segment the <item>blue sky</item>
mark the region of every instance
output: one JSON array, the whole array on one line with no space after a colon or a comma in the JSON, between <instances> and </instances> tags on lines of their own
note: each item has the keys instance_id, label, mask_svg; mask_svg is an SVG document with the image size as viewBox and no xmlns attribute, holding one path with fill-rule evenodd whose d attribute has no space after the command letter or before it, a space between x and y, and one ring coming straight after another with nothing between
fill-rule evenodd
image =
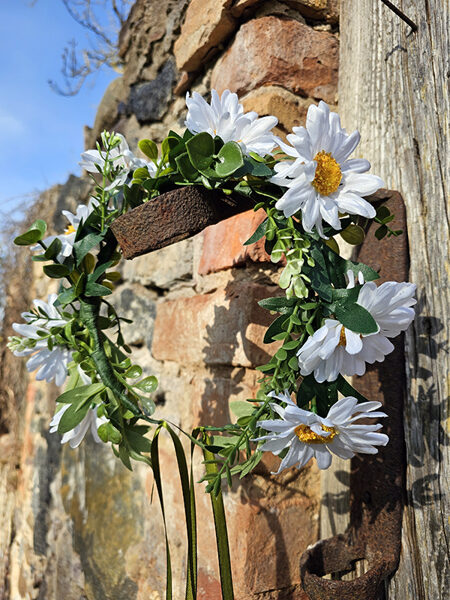
<instances>
[{"instance_id":1,"label":"blue sky","mask_svg":"<svg viewBox=\"0 0 450 600\"><path fill-rule=\"evenodd\" d=\"M83 125L93 125L96 109L109 82L118 75L110 69L106 69L86 81L81 91L75 97L62 97L53 92L47 82L49 78L60 81L61 55L64 47L71 38L76 38L82 48L86 41L86 32L68 14L61 0L39 0L32 6L29 0L0 0L0 172L2 184L0 190L0 212L8 212L24 208L31 202L29 194L47 188L56 183L63 183L70 173L79 174L78 160L83 149Z\"/></svg>"}]
</instances>

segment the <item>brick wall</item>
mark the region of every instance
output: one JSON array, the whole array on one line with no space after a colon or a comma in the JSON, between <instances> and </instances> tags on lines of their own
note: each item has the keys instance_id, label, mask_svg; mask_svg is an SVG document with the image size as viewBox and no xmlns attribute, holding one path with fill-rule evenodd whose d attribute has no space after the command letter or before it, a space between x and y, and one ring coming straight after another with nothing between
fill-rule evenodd
<instances>
[{"instance_id":1,"label":"brick wall","mask_svg":"<svg viewBox=\"0 0 450 600\"><path fill-rule=\"evenodd\" d=\"M134 151L139 138L148 137L160 143L169 129L182 130L185 111L184 95L187 89L207 94L210 88L236 90L246 109L278 116L280 136L303 123L309 103L322 99L335 105L338 73L338 0L157 0L137 0L120 38L120 52L125 61L124 75L109 86L100 105L93 128L85 129L86 146L91 148L104 127L124 133ZM158 375L157 414L189 430L197 424L220 424L230 419L229 401L256 397L259 366L273 349L261 342L271 316L256 305L259 299L273 295L277 272L260 245L242 246L261 220L261 215L249 211L214 226L194 237L122 265L122 279L113 295L120 314L135 319L124 333L145 373ZM157 600L164 597L165 550L158 503L152 496L153 482L150 470L138 464L133 474L126 472L110 451L88 442L76 451L60 447L56 438L47 434L56 391L35 383L30 388L22 431L24 442L18 461L17 509L14 519L15 538L5 550L13 564L8 575L9 598L116 600ZM236 600L297 600L306 598L299 585L299 558L306 546L317 540L319 525L319 474L314 466L288 471L275 478L269 474L276 465L275 457L267 457L254 473L225 493ZM162 444L162 465L173 554L175 599L184 597L183 584L185 544L181 496L173 453L168 442ZM199 600L221 600L209 497L197 486L199 533ZM61 208L61 189L46 203L58 212ZM200 479L203 469L197 456L195 472ZM37 294L46 295L41 282L36 281Z\"/></svg>"}]
</instances>

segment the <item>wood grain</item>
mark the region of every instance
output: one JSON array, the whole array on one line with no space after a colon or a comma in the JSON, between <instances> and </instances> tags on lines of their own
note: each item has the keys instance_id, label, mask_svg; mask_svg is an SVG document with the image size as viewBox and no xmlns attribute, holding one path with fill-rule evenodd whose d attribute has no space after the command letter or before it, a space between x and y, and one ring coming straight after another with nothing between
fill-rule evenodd
<instances>
[{"instance_id":1,"label":"wood grain","mask_svg":"<svg viewBox=\"0 0 450 600\"><path fill-rule=\"evenodd\" d=\"M411 263L410 280L417 284L417 317L407 336L407 359L408 395L405 408L405 433L407 453L407 505L404 513L401 563L388 588L388 597L392 600L443 600L448 597L450 578L449 553L450 526L449 463L449 338L450 290L448 282L449 264L448 146L449 122L449 52L450 8L448 0L403 0L396 3L418 26L416 34L380 2L373 0L343 0L341 10L341 68L339 84L339 107L344 125L349 130L360 129L362 140L357 152L371 161L372 171L384 178L386 187L400 190L406 202Z\"/></svg>"}]
</instances>

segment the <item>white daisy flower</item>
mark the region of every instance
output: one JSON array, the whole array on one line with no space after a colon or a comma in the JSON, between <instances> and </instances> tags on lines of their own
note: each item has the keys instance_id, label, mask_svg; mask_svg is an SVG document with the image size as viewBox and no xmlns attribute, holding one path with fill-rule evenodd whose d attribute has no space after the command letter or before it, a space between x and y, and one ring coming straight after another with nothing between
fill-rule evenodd
<instances>
[{"instance_id":1,"label":"white daisy flower","mask_svg":"<svg viewBox=\"0 0 450 600\"><path fill-rule=\"evenodd\" d=\"M293 402L287 393L277 395L272 391L269 395L286 404L286 408L282 408L279 404L271 403L271 408L282 418L274 420L265 420L258 422L258 426L270 432L254 441L265 441L259 449L263 451L272 451L276 456L288 447L288 452L282 460L278 472L295 465L299 469L315 456L319 469L328 469L332 460L332 453L344 459L351 459L356 453L375 454L379 451L375 446L386 445L389 440L388 436L377 431L383 426L379 424L368 425L359 423L359 419L386 417L385 412L376 412L382 405L378 402L366 402L359 404L355 397L343 397L331 407L325 419L312 412L301 409Z\"/></svg>"},{"instance_id":2,"label":"white daisy flower","mask_svg":"<svg viewBox=\"0 0 450 600\"><path fill-rule=\"evenodd\" d=\"M124 184L130 172L140 168L148 168L151 177L156 173L156 166L151 162L147 162L145 159L137 157L132 153L125 138L120 134L114 134L121 140L119 145L112 149L109 153L109 159L113 164L114 168L120 168L119 173L115 180L105 189L108 190L116 188ZM82 159L78 164L85 170L92 173L98 173L97 164L103 172L105 161L106 151L103 155L97 150L88 150L81 154Z\"/></svg>"},{"instance_id":3,"label":"white daisy flower","mask_svg":"<svg viewBox=\"0 0 450 600\"><path fill-rule=\"evenodd\" d=\"M388 338L395 337L407 329L414 318L414 310L412 306L417 302L413 297L416 290L415 284L408 283L386 282L377 287L374 282L367 282L360 288L357 303L368 311L377 323L379 330L375 333L366 335L353 332L334 319L326 319L324 325L310 337L297 353L301 375L305 376L314 372L315 379L320 383L327 381L331 382L336 380L339 374L350 376L365 374L366 363L381 362L395 348Z\"/></svg>"},{"instance_id":4,"label":"white daisy flower","mask_svg":"<svg viewBox=\"0 0 450 600\"><path fill-rule=\"evenodd\" d=\"M58 326L64 326L67 322L54 305L57 298L57 294L50 294L47 302L40 300L34 300L34 304L39 312L45 315L37 317L33 312L21 313L26 323L14 323L12 326L15 331L26 339L12 339L10 347L16 357L31 356L26 364L27 370L31 372L37 369L36 380L55 381L56 386L62 386L68 374L68 365L72 359L72 353L68 348L57 346L49 349L46 335L50 336L50 328Z\"/></svg>"},{"instance_id":5,"label":"white daisy flower","mask_svg":"<svg viewBox=\"0 0 450 600\"><path fill-rule=\"evenodd\" d=\"M89 408L83 420L73 429L64 433L61 440L61 444L69 442L70 448L77 448L80 444L89 429L95 442L99 443L102 441L99 437L97 431L101 425L108 422L108 419L103 416L98 418L97 411L98 406L93 406L95 407ZM54 415L50 423L50 433L54 433L58 431L58 427L62 417L65 412L70 406L70 404L63 404Z\"/></svg>"},{"instance_id":6,"label":"white daisy flower","mask_svg":"<svg viewBox=\"0 0 450 600\"><path fill-rule=\"evenodd\" d=\"M70 223L63 234L49 236L42 241L48 248L55 239L59 239L62 245L60 251L56 257L57 262L63 263L66 258L72 255L73 249L78 228L83 221L84 223L94 209L94 207L98 205L98 201L92 197L87 205L83 204L78 205L75 214L67 210L63 210L62 213ZM41 245L35 245L30 247L31 250L42 250Z\"/></svg>"},{"instance_id":7,"label":"white daisy flower","mask_svg":"<svg viewBox=\"0 0 450 600\"><path fill-rule=\"evenodd\" d=\"M291 146L278 139L278 144L286 154L295 159L280 162L275 165L276 174L271 178L272 182L288 189L275 205L287 218L301 211L303 228L310 233L314 226L321 237L325 238L322 220L337 230L341 229L339 213L346 214L359 215L369 218L375 217L376 212L373 206L361 197L371 194L384 185L383 181L375 175L365 174L370 168L370 163L364 159L348 159L360 141L360 132L355 131L349 135L341 126L338 114L330 112L328 105L322 101L317 106L313 105L309 107L305 127L293 127L293 133L286 136Z\"/></svg>"},{"instance_id":8,"label":"white daisy flower","mask_svg":"<svg viewBox=\"0 0 450 600\"><path fill-rule=\"evenodd\" d=\"M277 144L276 138L271 132L272 128L279 122L275 116L267 116L259 118L257 112L244 113L244 108L238 101L238 95L225 89L220 98L216 90L211 90L211 104L207 103L199 93L193 91L192 98L187 92L186 99L188 110L185 126L193 133L207 132L213 137L218 136L225 142L234 141L239 144L244 154L251 152L264 156L270 153Z\"/></svg>"}]
</instances>

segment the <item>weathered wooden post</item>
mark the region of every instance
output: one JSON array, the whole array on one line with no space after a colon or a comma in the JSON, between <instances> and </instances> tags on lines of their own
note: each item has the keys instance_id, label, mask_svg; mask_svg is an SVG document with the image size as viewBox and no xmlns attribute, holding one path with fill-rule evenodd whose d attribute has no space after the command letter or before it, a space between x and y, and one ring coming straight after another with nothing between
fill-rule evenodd
<instances>
[{"instance_id":1,"label":"weathered wooden post","mask_svg":"<svg viewBox=\"0 0 450 600\"><path fill-rule=\"evenodd\" d=\"M389 585L389 600L443 600L448 597L449 580L450 498L448 484L450 471L448 425L449 421L449 322L450 289L448 284L449 264L449 214L448 195L449 169L449 63L450 5L448 0L404 0L398 5L418 27L416 33L382 4L373 0L343 0L341 10L341 47L339 108L344 124L350 130L358 127L361 133L361 154L371 158L373 170L383 177L388 187L400 190L406 203L410 259L410 280L417 284L419 302L414 326L407 335L407 368L408 392L405 405L406 477L407 500L403 518L402 549L399 567Z\"/></svg>"}]
</instances>

